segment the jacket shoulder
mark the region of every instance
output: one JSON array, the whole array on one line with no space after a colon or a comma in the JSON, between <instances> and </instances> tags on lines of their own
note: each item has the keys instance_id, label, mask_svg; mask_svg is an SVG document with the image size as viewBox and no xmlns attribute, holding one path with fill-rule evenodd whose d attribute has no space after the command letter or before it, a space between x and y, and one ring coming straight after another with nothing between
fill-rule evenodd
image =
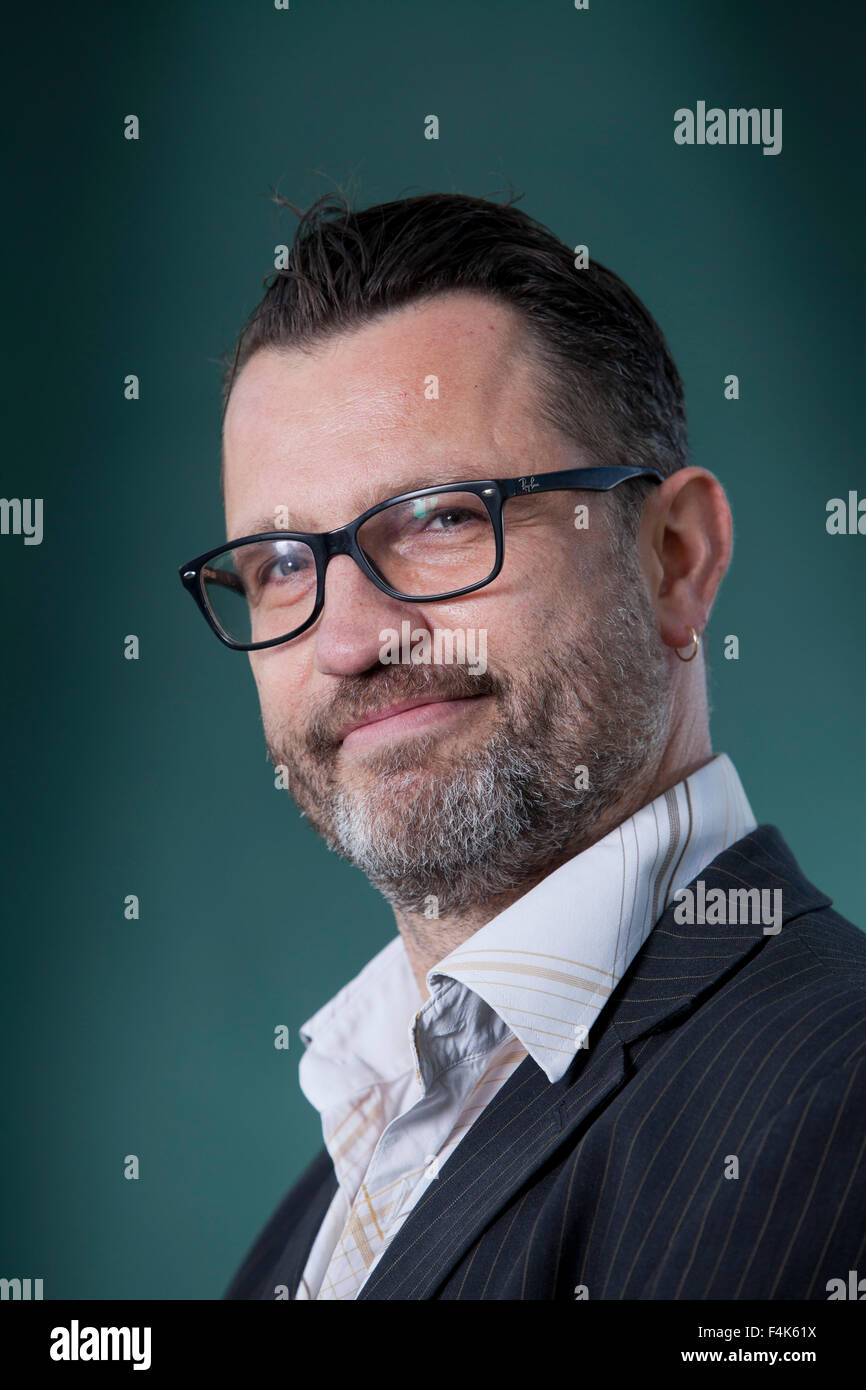
<instances>
[{"instance_id":1,"label":"jacket shoulder","mask_svg":"<svg viewBox=\"0 0 866 1390\"><path fill-rule=\"evenodd\" d=\"M809 911L789 924L790 933L809 947L827 971L834 973L844 972L850 974L853 982L866 986L866 932L830 907Z\"/></svg>"}]
</instances>

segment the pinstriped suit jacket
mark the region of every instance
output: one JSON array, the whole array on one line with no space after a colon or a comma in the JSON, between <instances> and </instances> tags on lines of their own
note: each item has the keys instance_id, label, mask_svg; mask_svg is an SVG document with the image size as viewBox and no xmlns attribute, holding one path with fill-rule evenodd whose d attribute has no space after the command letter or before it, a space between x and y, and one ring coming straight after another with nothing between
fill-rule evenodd
<instances>
[{"instance_id":1,"label":"pinstriped suit jacket","mask_svg":"<svg viewBox=\"0 0 866 1390\"><path fill-rule=\"evenodd\" d=\"M765 936L762 925L677 925L672 906L660 918L563 1078L553 1085L530 1057L521 1064L478 1118L406 1219L358 1295L358 1300L827 1299L827 1283L866 1266L866 935L831 909L829 898L807 881L776 827L763 825L721 854L699 877L711 888L782 889L782 928ZM294 1297L311 1245L337 1187L333 1166L324 1148L284 1199L253 1246L224 1297L230 1299Z\"/></svg>"}]
</instances>

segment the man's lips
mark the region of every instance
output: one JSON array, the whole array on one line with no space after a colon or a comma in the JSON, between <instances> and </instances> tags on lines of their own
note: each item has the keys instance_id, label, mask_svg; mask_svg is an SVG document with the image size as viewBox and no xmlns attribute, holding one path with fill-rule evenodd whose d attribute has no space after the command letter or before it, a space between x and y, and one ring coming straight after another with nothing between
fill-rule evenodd
<instances>
[{"instance_id":1,"label":"man's lips","mask_svg":"<svg viewBox=\"0 0 866 1390\"><path fill-rule=\"evenodd\" d=\"M435 696L430 694L392 704L370 712L361 719L346 724L338 731L337 736L344 746L354 747L417 730L424 726L440 722L461 711L480 696L460 697Z\"/></svg>"}]
</instances>

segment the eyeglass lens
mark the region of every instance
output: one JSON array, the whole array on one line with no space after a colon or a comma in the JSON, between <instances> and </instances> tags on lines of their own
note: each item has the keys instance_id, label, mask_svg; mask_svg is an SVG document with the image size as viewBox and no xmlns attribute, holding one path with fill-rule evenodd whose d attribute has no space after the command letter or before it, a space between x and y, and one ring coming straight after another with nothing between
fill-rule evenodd
<instances>
[{"instance_id":1,"label":"eyeglass lens","mask_svg":"<svg viewBox=\"0 0 866 1390\"><path fill-rule=\"evenodd\" d=\"M358 531L358 543L372 569L391 588L407 598L429 598L482 583L495 568L496 538L493 523L483 500L472 492L446 492L395 503L371 516ZM224 550L201 569L204 591L211 614L227 638L242 644L285 638L302 627L314 610L317 587L315 554L306 543L288 538L248 543Z\"/></svg>"}]
</instances>

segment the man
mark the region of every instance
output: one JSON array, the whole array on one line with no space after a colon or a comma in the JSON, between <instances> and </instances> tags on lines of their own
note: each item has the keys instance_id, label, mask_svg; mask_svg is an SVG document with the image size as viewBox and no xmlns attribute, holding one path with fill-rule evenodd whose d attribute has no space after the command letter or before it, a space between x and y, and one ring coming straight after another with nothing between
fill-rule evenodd
<instances>
[{"instance_id":1,"label":"man","mask_svg":"<svg viewBox=\"0 0 866 1390\"><path fill-rule=\"evenodd\" d=\"M597 263L577 264L566 246L516 208L460 196L428 195L357 212L325 200L303 216L287 267L273 280L243 333L224 395L224 490L228 540L180 570L216 635L250 657L269 751L299 808L334 849L360 867L392 905L399 934L302 1029L301 1088L321 1113L325 1145L261 1233L225 1296L234 1299L822 1299L863 1260L866 941L806 879L775 827L757 824L733 763L711 751L702 636L731 554L731 515L719 480L689 462L681 381L656 323L624 283Z\"/></svg>"}]
</instances>

